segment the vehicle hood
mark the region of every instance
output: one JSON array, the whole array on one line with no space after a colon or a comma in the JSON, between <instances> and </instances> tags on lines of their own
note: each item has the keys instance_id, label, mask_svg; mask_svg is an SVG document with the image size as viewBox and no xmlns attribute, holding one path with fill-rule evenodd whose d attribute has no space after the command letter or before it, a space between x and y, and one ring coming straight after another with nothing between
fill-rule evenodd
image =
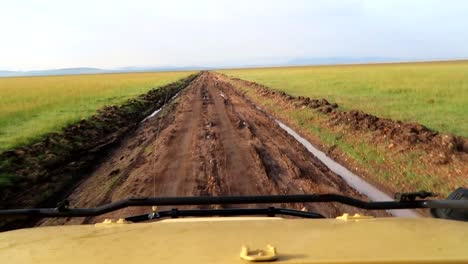
<instances>
[{"instance_id":1,"label":"vehicle hood","mask_svg":"<svg viewBox=\"0 0 468 264\"><path fill-rule=\"evenodd\" d=\"M424 218L413 219L395 218L378 218L351 220L327 219L289 219L258 217L231 217L227 218L192 218L168 220L149 223L114 223L90 225L43 227L23 229L0 233L0 263L115 263L247 263L239 257L242 246L247 246L251 249L263 249L269 244L276 248L280 263L464 263L468 263L468 223L455 221Z\"/></svg>"}]
</instances>

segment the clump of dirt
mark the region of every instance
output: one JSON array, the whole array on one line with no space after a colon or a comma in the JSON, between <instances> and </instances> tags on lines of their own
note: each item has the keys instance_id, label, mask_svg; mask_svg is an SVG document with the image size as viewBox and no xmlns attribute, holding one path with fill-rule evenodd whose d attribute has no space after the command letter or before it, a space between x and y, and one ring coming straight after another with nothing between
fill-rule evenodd
<instances>
[{"instance_id":1,"label":"clump of dirt","mask_svg":"<svg viewBox=\"0 0 468 264\"><path fill-rule=\"evenodd\" d=\"M145 94L130 100L119 106L106 106L90 118L68 126L58 133L51 133L43 137L43 139L34 144L17 148L0 154L0 176L7 178L11 181L8 185L4 184L0 189L0 209L27 207L35 207L45 203L53 197L63 192L79 179L83 172L97 163L100 157L104 156L105 152L122 138L129 131L135 129L140 122L152 112L159 108L174 95L189 85L198 75L197 74L159 88L152 90Z\"/></svg>"},{"instance_id":2,"label":"clump of dirt","mask_svg":"<svg viewBox=\"0 0 468 264\"><path fill-rule=\"evenodd\" d=\"M282 91L277 91L260 84L236 78L230 78L246 86L254 88L261 95L268 97L273 97L280 98L291 105L296 108L310 108L325 114L329 115L329 121L331 125L347 125L354 130L369 131L374 131L379 135L391 140L391 146L398 145L404 147L408 147L417 144L432 153L439 153L436 157L442 157L434 160L434 162L443 164L448 162L450 154L463 153L468 153L468 139L461 136L457 136L449 134L443 134L432 130L419 123L411 123L382 118L369 114L359 110L340 111L337 104L328 102L326 99L314 99L300 96L296 97L290 95Z\"/></svg>"}]
</instances>

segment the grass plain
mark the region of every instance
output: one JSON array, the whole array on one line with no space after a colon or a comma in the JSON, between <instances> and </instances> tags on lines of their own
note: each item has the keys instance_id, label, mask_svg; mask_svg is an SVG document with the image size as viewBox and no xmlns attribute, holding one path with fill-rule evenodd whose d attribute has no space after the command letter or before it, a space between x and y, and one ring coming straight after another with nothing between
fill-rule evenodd
<instances>
[{"instance_id":1,"label":"grass plain","mask_svg":"<svg viewBox=\"0 0 468 264\"><path fill-rule=\"evenodd\" d=\"M170 83L187 76L194 72L158 72L156 73L133 73L111 74L81 75L34 77L22 77L0 78L0 152L22 145L30 143L47 133L59 130L65 126L92 115L98 109L106 105L117 105L128 99L144 93L153 88Z\"/></svg>"},{"instance_id":2,"label":"grass plain","mask_svg":"<svg viewBox=\"0 0 468 264\"><path fill-rule=\"evenodd\" d=\"M432 129L457 135L468 137L468 60L460 61L378 64L315 66L241 69L223 70L219 71L230 76L257 82L277 90L281 90L295 96L305 96L313 98L325 98L332 102L336 102L343 110L358 109L381 117L410 122L418 122Z\"/></svg>"}]
</instances>

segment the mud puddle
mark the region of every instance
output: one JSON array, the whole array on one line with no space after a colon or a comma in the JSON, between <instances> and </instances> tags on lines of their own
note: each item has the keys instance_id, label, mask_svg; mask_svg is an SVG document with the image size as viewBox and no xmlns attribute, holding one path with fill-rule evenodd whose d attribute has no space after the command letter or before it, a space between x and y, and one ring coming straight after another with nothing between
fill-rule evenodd
<instances>
[{"instance_id":1,"label":"mud puddle","mask_svg":"<svg viewBox=\"0 0 468 264\"><path fill-rule=\"evenodd\" d=\"M338 175L344 179L348 185L361 193L366 196L373 201L391 201L394 199L352 172L329 157L326 154L315 147L308 141L295 132L295 131L280 121L276 120L279 126L285 130L289 134L302 144L305 148L326 165L330 170ZM391 215L399 217L419 217L419 214L411 210L387 210Z\"/></svg>"},{"instance_id":2,"label":"mud puddle","mask_svg":"<svg viewBox=\"0 0 468 264\"><path fill-rule=\"evenodd\" d=\"M157 109L148 116L141 121L141 123L143 123L149 119L154 117L155 116L165 107L167 103L169 103L177 97L180 93L181 92L178 92L173 96L159 108Z\"/></svg>"}]
</instances>

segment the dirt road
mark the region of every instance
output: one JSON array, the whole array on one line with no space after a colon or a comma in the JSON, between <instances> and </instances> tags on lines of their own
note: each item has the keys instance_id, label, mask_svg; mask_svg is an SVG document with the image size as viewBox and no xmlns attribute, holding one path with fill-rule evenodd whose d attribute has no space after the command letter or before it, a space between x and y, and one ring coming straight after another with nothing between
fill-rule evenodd
<instances>
[{"instance_id":1,"label":"dirt road","mask_svg":"<svg viewBox=\"0 0 468 264\"><path fill-rule=\"evenodd\" d=\"M73 207L90 207L130 197L157 196L197 196L326 193L338 193L365 199L312 155L299 143L279 127L275 122L244 99L232 86L218 78L214 73L204 73L197 78L180 94L178 98L155 117L147 120L133 133L90 175L75 188L68 198ZM49 219L42 221L42 225L92 223L107 218L117 218L151 211L146 206L126 209L95 218ZM304 208L330 216L340 215L344 212L354 213L362 210L336 204L326 204L304 205L299 204L287 207Z\"/></svg>"}]
</instances>

